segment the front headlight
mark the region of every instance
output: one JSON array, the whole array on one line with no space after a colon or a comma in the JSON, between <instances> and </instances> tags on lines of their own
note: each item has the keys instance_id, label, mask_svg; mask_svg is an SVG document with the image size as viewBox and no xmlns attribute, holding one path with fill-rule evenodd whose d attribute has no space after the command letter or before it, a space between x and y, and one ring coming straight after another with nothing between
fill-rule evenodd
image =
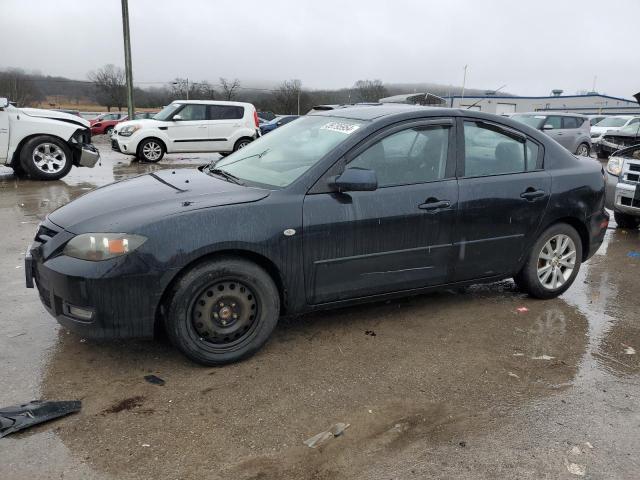
<instances>
[{"instance_id":1,"label":"front headlight","mask_svg":"<svg viewBox=\"0 0 640 480\"><path fill-rule=\"evenodd\" d=\"M131 136L133 133L141 128L141 126L137 124L133 125L130 125L126 126L119 130L119 135L124 136Z\"/></svg>"},{"instance_id":2,"label":"front headlight","mask_svg":"<svg viewBox=\"0 0 640 480\"><path fill-rule=\"evenodd\" d=\"M106 260L127 254L139 247L146 241L146 237L132 234L116 233L87 233L76 236L67 243L63 251L64 255L80 259L92 261L99 261Z\"/></svg>"},{"instance_id":3,"label":"front headlight","mask_svg":"<svg viewBox=\"0 0 640 480\"><path fill-rule=\"evenodd\" d=\"M622 170L624 160L622 158L618 157L610 157L606 168L609 173L615 176L619 176Z\"/></svg>"}]
</instances>

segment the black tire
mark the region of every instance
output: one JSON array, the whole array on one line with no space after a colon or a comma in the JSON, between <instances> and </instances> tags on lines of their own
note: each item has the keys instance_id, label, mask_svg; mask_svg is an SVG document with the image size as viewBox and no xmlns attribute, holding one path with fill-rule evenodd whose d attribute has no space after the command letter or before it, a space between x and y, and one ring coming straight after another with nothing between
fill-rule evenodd
<instances>
[{"instance_id":1,"label":"black tire","mask_svg":"<svg viewBox=\"0 0 640 480\"><path fill-rule=\"evenodd\" d=\"M224 257L219 259L202 262L180 277L172 289L166 308L165 328L172 343L189 358L198 363L209 366L221 365L239 361L252 355L262 347L276 326L279 317L280 299L278 290L270 275L254 263L236 257Z\"/></svg>"},{"instance_id":2,"label":"black tire","mask_svg":"<svg viewBox=\"0 0 640 480\"><path fill-rule=\"evenodd\" d=\"M635 229L640 225L640 217L634 216L620 212L614 211L614 218L618 227L618 228Z\"/></svg>"},{"instance_id":3,"label":"black tire","mask_svg":"<svg viewBox=\"0 0 640 480\"><path fill-rule=\"evenodd\" d=\"M142 140L138 146L137 153L136 155L138 159L148 162L152 163L156 163L160 161L163 157L166 152L165 146L162 142L155 138L148 138L143 140Z\"/></svg>"},{"instance_id":4,"label":"black tire","mask_svg":"<svg viewBox=\"0 0 640 480\"><path fill-rule=\"evenodd\" d=\"M576 155L589 157L590 155L590 148L588 144L583 142L579 144L576 150Z\"/></svg>"},{"instance_id":5,"label":"black tire","mask_svg":"<svg viewBox=\"0 0 640 480\"><path fill-rule=\"evenodd\" d=\"M253 141L253 139L246 137L240 139L235 143L233 151L235 151L234 152L243 148Z\"/></svg>"},{"instance_id":6,"label":"black tire","mask_svg":"<svg viewBox=\"0 0 640 480\"><path fill-rule=\"evenodd\" d=\"M73 160L71 152L67 144L62 140L52 136L42 135L30 139L22 148L20 154L20 166L31 178L39 180L57 180L67 175L72 166Z\"/></svg>"},{"instance_id":7,"label":"black tire","mask_svg":"<svg viewBox=\"0 0 640 480\"><path fill-rule=\"evenodd\" d=\"M570 287L579 271L582 260L582 242L578 233L571 225L560 223L551 226L543 232L535 243L530 252L527 260L521 271L514 278L516 283L520 289L535 298L546 299L557 297L563 293ZM567 272L568 278L563 278L563 282L559 287L555 288L544 285L538 275L538 269L550 266L553 274L554 267L550 262L558 260L544 260L541 258L542 250L546 247L547 242L551 242L559 235L569 237L573 243L574 252L574 259L572 271L570 272L565 271L560 273ZM557 265L559 271L565 266Z\"/></svg>"},{"instance_id":8,"label":"black tire","mask_svg":"<svg viewBox=\"0 0 640 480\"><path fill-rule=\"evenodd\" d=\"M597 158L600 159L606 159L610 157L609 153L598 149L596 150Z\"/></svg>"}]
</instances>

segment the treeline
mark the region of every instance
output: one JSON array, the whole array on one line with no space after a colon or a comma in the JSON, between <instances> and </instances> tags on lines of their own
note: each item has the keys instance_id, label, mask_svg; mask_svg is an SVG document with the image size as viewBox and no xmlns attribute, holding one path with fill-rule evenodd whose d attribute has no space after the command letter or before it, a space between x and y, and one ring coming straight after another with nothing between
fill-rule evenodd
<instances>
[{"instance_id":1,"label":"treeline","mask_svg":"<svg viewBox=\"0 0 640 480\"><path fill-rule=\"evenodd\" d=\"M206 80L194 81L183 78L176 78L163 84L134 88L135 108L160 108L176 99L203 99L244 101L252 103L260 110L268 110L283 114L305 113L314 105L366 102L374 102L385 96L427 91L442 96L460 94L461 88L428 83L418 84L385 84L380 80L359 80L350 88L314 90L305 89L300 80L293 79L284 81L272 88L257 88L244 86L239 79L220 78L215 84ZM7 69L0 72L0 97L7 97L19 106L36 106L48 108L76 105L98 105L108 110L116 109L121 110L126 109L126 86L124 70L111 64L88 73L87 80L76 80L39 74L27 73L19 69ZM484 94L484 90L466 89L466 95Z\"/></svg>"}]
</instances>

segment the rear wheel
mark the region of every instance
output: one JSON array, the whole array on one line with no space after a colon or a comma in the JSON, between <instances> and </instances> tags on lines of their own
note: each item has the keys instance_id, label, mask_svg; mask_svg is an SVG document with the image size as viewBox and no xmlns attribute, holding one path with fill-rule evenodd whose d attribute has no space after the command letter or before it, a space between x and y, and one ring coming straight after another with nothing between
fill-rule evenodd
<instances>
[{"instance_id":1,"label":"rear wheel","mask_svg":"<svg viewBox=\"0 0 640 480\"><path fill-rule=\"evenodd\" d=\"M180 278L173 290L167 310L166 327L168 336L174 345L193 361L206 365L220 365L235 362L251 356L266 342L277 323L280 307L278 290L268 273L258 266L242 259L229 257L201 263Z\"/></svg>"},{"instance_id":2,"label":"rear wheel","mask_svg":"<svg viewBox=\"0 0 640 480\"><path fill-rule=\"evenodd\" d=\"M241 138L235 143L234 148L234 152L245 147L250 143L252 142L252 139L248 138Z\"/></svg>"},{"instance_id":3,"label":"rear wheel","mask_svg":"<svg viewBox=\"0 0 640 480\"><path fill-rule=\"evenodd\" d=\"M636 217L631 215L620 212L614 212L614 216L617 226L621 228L634 229L638 228L640 225L640 217Z\"/></svg>"},{"instance_id":4,"label":"rear wheel","mask_svg":"<svg viewBox=\"0 0 640 480\"><path fill-rule=\"evenodd\" d=\"M69 147L60 139L50 136L36 136L28 141L23 147L20 154L20 165L32 178L40 180L56 180L65 176L70 170L72 166L72 156Z\"/></svg>"},{"instance_id":5,"label":"rear wheel","mask_svg":"<svg viewBox=\"0 0 640 480\"><path fill-rule=\"evenodd\" d=\"M582 143L577 147L576 151L576 155L581 156L589 156L590 154L590 148L588 144L586 143Z\"/></svg>"},{"instance_id":6,"label":"rear wheel","mask_svg":"<svg viewBox=\"0 0 640 480\"><path fill-rule=\"evenodd\" d=\"M154 138L150 138L144 140L139 144L137 152L137 157L145 161L155 163L161 160L165 153L165 149L163 144L158 140Z\"/></svg>"},{"instance_id":7,"label":"rear wheel","mask_svg":"<svg viewBox=\"0 0 640 480\"><path fill-rule=\"evenodd\" d=\"M582 245L581 240L576 230L568 224L557 224L548 228L539 238L534 245L522 270L516 275L515 280L520 289L526 292L533 297L544 299L553 298L559 296L569 288L575 279L580 267L582 258Z\"/></svg>"}]
</instances>

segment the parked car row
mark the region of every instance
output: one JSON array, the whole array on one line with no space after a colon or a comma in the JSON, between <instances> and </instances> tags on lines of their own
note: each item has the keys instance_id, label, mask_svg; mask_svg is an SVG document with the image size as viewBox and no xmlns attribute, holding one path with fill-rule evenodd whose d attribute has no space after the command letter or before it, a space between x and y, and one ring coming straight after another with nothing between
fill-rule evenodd
<instances>
[{"instance_id":1,"label":"parked car row","mask_svg":"<svg viewBox=\"0 0 640 480\"><path fill-rule=\"evenodd\" d=\"M535 112L533 113L527 113L515 114L510 117L514 120L520 122L542 131L555 140L561 145L571 152L581 156L589 156L592 148L590 129L591 125L588 117L579 114L563 113L554 113L550 114L541 112Z\"/></svg>"}]
</instances>

